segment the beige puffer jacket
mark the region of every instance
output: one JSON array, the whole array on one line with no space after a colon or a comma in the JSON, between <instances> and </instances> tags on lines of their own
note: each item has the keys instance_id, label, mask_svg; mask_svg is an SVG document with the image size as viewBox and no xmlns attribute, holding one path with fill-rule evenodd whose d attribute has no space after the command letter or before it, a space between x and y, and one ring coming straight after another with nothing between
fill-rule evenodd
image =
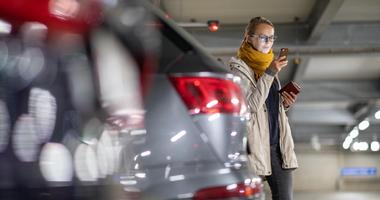
<instances>
[{"instance_id":1,"label":"beige puffer jacket","mask_svg":"<svg viewBox=\"0 0 380 200\"><path fill-rule=\"evenodd\" d=\"M252 170L258 175L266 176L271 175L272 171L271 169L270 152L270 137L268 121L268 115L265 102L269 93L272 83L275 79L279 82L277 77L276 77L267 73L265 73L257 82L254 77L254 72L245 62L238 58L232 57L229 62L229 65L233 73L241 78L241 87L246 97L247 103L251 112L251 119L248 125L248 141L251 152L248 156L249 164ZM279 121L280 136L279 143L283 161L282 166L285 169L294 169L298 167L296 156L294 150L294 144L289 123L285 111L284 106L280 102Z\"/></svg>"}]
</instances>

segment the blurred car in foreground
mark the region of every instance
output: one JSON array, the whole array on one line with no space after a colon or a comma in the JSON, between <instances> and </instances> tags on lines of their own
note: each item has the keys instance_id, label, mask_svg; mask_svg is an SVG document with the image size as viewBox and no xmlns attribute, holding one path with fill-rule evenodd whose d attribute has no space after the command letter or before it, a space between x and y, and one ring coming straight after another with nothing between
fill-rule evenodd
<instances>
[{"instance_id":1,"label":"blurred car in foreground","mask_svg":"<svg viewBox=\"0 0 380 200\"><path fill-rule=\"evenodd\" d=\"M11 4L0 3L1 18L10 24L12 29L0 38L0 98L0 178L1 199L222 199L263 199L261 179L248 171L245 158L247 109L239 85L240 79L230 74L215 60L202 50L199 44L152 5L138 1L104 1L101 7L92 1L63 1L58 0L32 1L17 0ZM44 12L36 12L46 7Z\"/></svg>"}]
</instances>

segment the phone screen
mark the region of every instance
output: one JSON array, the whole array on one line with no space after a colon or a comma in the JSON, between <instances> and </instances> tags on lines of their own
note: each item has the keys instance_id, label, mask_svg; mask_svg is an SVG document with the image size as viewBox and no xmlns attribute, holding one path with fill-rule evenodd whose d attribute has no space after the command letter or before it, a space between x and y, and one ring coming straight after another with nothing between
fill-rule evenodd
<instances>
[{"instance_id":1,"label":"phone screen","mask_svg":"<svg viewBox=\"0 0 380 200\"><path fill-rule=\"evenodd\" d=\"M285 56L286 58L288 54L288 48L281 48L279 57Z\"/></svg>"}]
</instances>

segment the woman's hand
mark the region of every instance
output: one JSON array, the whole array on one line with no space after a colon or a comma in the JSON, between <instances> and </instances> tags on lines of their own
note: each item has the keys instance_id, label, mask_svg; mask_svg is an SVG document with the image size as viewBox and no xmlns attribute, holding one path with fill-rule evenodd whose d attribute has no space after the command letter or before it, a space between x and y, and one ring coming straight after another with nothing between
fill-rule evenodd
<instances>
[{"instance_id":1,"label":"woman's hand","mask_svg":"<svg viewBox=\"0 0 380 200\"><path fill-rule=\"evenodd\" d=\"M297 96L297 95L292 92L288 93L285 91L281 93L283 100L283 102L282 102L285 108L289 108L291 106L296 102Z\"/></svg>"},{"instance_id":2,"label":"woman's hand","mask_svg":"<svg viewBox=\"0 0 380 200\"><path fill-rule=\"evenodd\" d=\"M277 74L277 73L281 71L281 69L285 67L286 65L287 67L288 61L286 58L286 56L282 56L282 57L274 59L270 65L269 67L270 69L271 70Z\"/></svg>"}]
</instances>

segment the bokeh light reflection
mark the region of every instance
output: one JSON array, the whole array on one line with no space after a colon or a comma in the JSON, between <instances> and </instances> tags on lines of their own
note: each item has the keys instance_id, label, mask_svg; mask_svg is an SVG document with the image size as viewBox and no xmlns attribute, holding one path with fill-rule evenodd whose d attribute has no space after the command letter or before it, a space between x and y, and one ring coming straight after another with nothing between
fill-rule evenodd
<instances>
[{"instance_id":1,"label":"bokeh light reflection","mask_svg":"<svg viewBox=\"0 0 380 200\"><path fill-rule=\"evenodd\" d=\"M27 162L31 162L36 160L36 157L38 152L39 144L39 140L37 136L34 121L34 119L29 115L24 114L20 116L16 122L13 134L13 146L16 156L22 161Z\"/></svg>"},{"instance_id":2,"label":"bokeh light reflection","mask_svg":"<svg viewBox=\"0 0 380 200\"><path fill-rule=\"evenodd\" d=\"M74 159L75 173L79 180L87 182L92 182L97 180L99 176L98 172L97 159L96 155L94 151L90 145L84 144L80 144L77 148L75 152Z\"/></svg>"},{"instance_id":3,"label":"bokeh light reflection","mask_svg":"<svg viewBox=\"0 0 380 200\"><path fill-rule=\"evenodd\" d=\"M71 182L73 175L73 166L72 157L70 153L66 147L61 144L57 143L46 143L42 149L40 157L39 165L43 176L47 181L58 182Z\"/></svg>"},{"instance_id":4,"label":"bokeh light reflection","mask_svg":"<svg viewBox=\"0 0 380 200\"><path fill-rule=\"evenodd\" d=\"M4 150L8 144L9 138L9 116L8 111L4 102L0 100L0 152Z\"/></svg>"},{"instance_id":5,"label":"bokeh light reflection","mask_svg":"<svg viewBox=\"0 0 380 200\"><path fill-rule=\"evenodd\" d=\"M49 91L37 88L33 88L30 93L29 104L29 112L33 117L35 121L35 124L39 138L41 142L47 142L50 138L53 132L55 124L57 107L56 101Z\"/></svg>"}]
</instances>

